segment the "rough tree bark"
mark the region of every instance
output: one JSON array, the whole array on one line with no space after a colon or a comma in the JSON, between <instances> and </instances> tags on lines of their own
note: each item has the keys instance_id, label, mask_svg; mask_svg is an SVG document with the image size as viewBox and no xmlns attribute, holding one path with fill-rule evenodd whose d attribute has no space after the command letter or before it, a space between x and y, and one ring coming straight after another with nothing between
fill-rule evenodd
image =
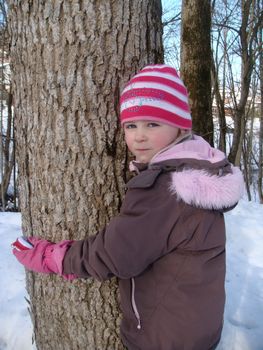
<instances>
[{"instance_id":1,"label":"rough tree bark","mask_svg":"<svg viewBox=\"0 0 263 350\"><path fill-rule=\"evenodd\" d=\"M23 232L54 241L65 239L80 239L95 233L108 222L109 218L117 213L121 203L125 178L126 153L118 120L119 93L130 76L148 63L162 62L163 57L161 37L161 4L159 0L114 1L74 0L33 1L9 0L9 29L11 36L11 48L18 159ZM37 347L42 350L107 349L122 349L118 329L120 316L117 304L118 294L116 280L101 284L93 280L77 280L69 283L57 276L46 276L27 272L27 287L31 300L30 305Z\"/></svg>"},{"instance_id":2,"label":"rough tree bark","mask_svg":"<svg viewBox=\"0 0 263 350\"><path fill-rule=\"evenodd\" d=\"M182 0L182 20L181 43L181 75L185 84L189 91L190 102L193 122L193 129L197 134L201 135L213 146L213 125L212 114L211 91L211 46L210 42L211 20L211 0Z\"/></svg>"}]
</instances>

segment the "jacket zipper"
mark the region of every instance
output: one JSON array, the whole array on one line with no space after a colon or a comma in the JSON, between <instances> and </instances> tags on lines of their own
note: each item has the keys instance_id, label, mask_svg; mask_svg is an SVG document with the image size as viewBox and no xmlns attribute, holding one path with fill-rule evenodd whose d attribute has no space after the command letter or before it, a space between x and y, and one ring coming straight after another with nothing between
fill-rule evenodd
<instances>
[{"instance_id":1,"label":"jacket zipper","mask_svg":"<svg viewBox=\"0 0 263 350\"><path fill-rule=\"evenodd\" d=\"M137 307L135 300L135 282L134 278L131 279L132 283L132 297L131 299L133 311L136 317L138 323L137 324L137 329L141 329L141 322L139 313Z\"/></svg>"}]
</instances>

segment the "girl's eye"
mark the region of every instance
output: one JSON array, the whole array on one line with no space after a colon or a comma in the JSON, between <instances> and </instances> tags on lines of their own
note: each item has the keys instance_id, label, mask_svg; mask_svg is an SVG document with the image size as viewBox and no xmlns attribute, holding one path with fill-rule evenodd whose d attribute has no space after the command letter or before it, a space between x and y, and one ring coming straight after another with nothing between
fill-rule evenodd
<instances>
[{"instance_id":1,"label":"girl's eye","mask_svg":"<svg viewBox=\"0 0 263 350\"><path fill-rule=\"evenodd\" d=\"M152 122L147 125L152 128L152 127L156 127L161 126L157 123Z\"/></svg>"},{"instance_id":2,"label":"girl's eye","mask_svg":"<svg viewBox=\"0 0 263 350\"><path fill-rule=\"evenodd\" d=\"M125 129L129 129L136 128L136 125L134 124L125 124Z\"/></svg>"}]
</instances>

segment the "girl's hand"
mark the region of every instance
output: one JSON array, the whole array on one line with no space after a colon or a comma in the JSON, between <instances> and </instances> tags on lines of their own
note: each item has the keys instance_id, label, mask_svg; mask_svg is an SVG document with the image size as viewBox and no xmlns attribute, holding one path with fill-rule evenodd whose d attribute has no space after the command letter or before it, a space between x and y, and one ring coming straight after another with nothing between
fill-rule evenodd
<instances>
[{"instance_id":1,"label":"girl's hand","mask_svg":"<svg viewBox=\"0 0 263 350\"><path fill-rule=\"evenodd\" d=\"M19 262L24 265L28 269L36 272L45 273L50 273L54 272L47 266L45 258L45 254L47 247L53 246L53 243L46 240L44 240L34 237L28 237L27 240L32 244L32 248L25 248L21 247L18 243L22 244L20 239L18 239L12 244L13 248L13 253Z\"/></svg>"},{"instance_id":2,"label":"girl's hand","mask_svg":"<svg viewBox=\"0 0 263 350\"><path fill-rule=\"evenodd\" d=\"M74 274L67 275L63 274L63 260L66 253L73 241L64 240L56 244L49 241L34 237L28 237L25 239L29 242L24 242L22 238L18 239L12 244L13 248L13 253L19 262L25 266L29 270L36 272L47 274L53 273L58 274L65 278L65 279L70 280L77 278Z\"/></svg>"}]
</instances>

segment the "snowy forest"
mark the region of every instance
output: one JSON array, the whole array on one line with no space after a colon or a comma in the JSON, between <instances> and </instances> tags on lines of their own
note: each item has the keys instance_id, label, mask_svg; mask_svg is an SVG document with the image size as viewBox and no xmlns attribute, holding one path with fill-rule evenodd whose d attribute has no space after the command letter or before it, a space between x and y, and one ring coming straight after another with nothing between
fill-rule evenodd
<instances>
[{"instance_id":1,"label":"snowy forest","mask_svg":"<svg viewBox=\"0 0 263 350\"><path fill-rule=\"evenodd\" d=\"M0 97L1 108L0 155L0 207L2 212L20 212L22 220L22 231L30 235L37 232L39 236L54 241L65 239L81 239L96 232L118 213L124 194L124 185L129 178L128 169L130 155L123 142L123 132L118 120L120 92L128 80L145 65L164 62L176 68L188 89L194 132L202 136L212 145L226 153L230 161L242 170L246 186L246 200L252 204L263 204L263 9L262 0L191 0L174 1L164 0L82 1L78 0L30 1L0 0L0 52L1 56ZM102 284L97 281L80 279L67 285L56 276L47 277L26 272L26 285L30 298L28 305L34 330L34 341L40 349L83 349L85 344L91 344L89 349L124 349L119 338L120 311L118 305L118 288L115 278ZM53 327L46 327L51 322Z\"/></svg>"},{"instance_id":2,"label":"snowy forest","mask_svg":"<svg viewBox=\"0 0 263 350\"><path fill-rule=\"evenodd\" d=\"M204 121L194 124L194 129L201 135L205 136L209 141L228 154L230 160L241 167L246 180L246 187L249 200L257 200L263 204L262 181L262 141L263 137L262 114L262 66L262 1L255 1L213 0L211 4L207 1L207 5L212 7L201 9L206 13L211 10L211 24L204 23L202 31L204 38L199 46L198 60L206 61L206 65L211 75L205 85L207 93L203 95L208 102L204 105L205 113L199 109L193 111L193 115L201 113L205 116ZM15 140L14 116L10 70L10 35L7 25L8 6L6 1L1 1L0 5L1 17L1 77L1 93L0 97L1 105L0 163L1 171L1 210L19 210ZM191 78L194 83L199 84L199 77L194 76L191 67L187 68L188 62L194 54L195 38L189 38L193 42L182 43L183 33L191 29L188 16L195 16L201 22L193 24L201 28L204 17L197 16L199 3L189 2L189 9L182 10L181 1L163 1L163 9L162 16L164 60L179 70L187 83ZM192 89L189 82L190 96L194 99L195 84ZM211 123L207 122L206 112L210 114ZM185 59L181 51L184 46ZM185 47L191 47L190 54ZM189 10L197 13L186 14ZM207 50L211 49L211 58ZM207 52L204 58L203 52ZM198 61L193 64L198 65Z\"/></svg>"}]
</instances>

